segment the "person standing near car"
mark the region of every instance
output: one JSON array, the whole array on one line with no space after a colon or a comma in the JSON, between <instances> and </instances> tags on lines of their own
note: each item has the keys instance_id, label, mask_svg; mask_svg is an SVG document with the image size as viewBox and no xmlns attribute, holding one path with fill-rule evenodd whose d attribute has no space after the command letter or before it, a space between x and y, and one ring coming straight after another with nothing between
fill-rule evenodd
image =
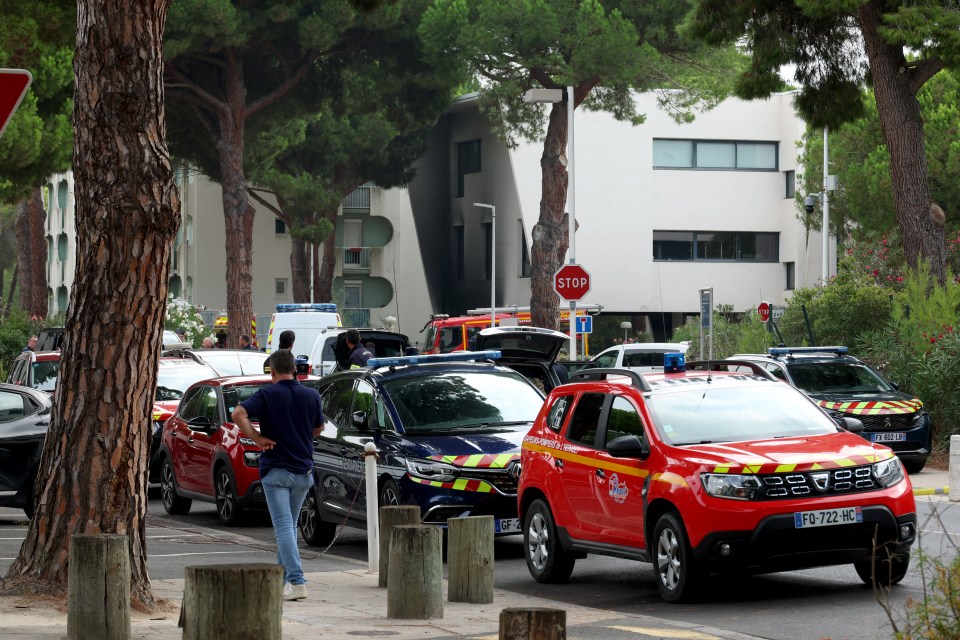
<instances>
[{"instance_id":1,"label":"person standing near car","mask_svg":"<svg viewBox=\"0 0 960 640\"><path fill-rule=\"evenodd\" d=\"M22 352L31 351L35 351L38 339L38 336L34 335L31 335L27 342L26 346L22 348Z\"/></svg>"},{"instance_id":2,"label":"person standing near car","mask_svg":"<svg viewBox=\"0 0 960 640\"><path fill-rule=\"evenodd\" d=\"M349 359L350 369L355 368L366 367L368 362L374 356L369 350L361 344L361 340L358 329L349 329L345 335L345 340L350 351Z\"/></svg>"},{"instance_id":3,"label":"person standing near car","mask_svg":"<svg viewBox=\"0 0 960 640\"><path fill-rule=\"evenodd\" d=\"M245 334L240 336L240 350L252 350L257 351L256 347L251 344L251 338Z\"/></svg>"},{"instance_id":4,"label":"person standing near car","mask_svg":"<svg viewBox=\"0 0 960 640\"><path fill-rule=\"evenodd\" d=\"M283 330L278 337L278 350L289 350L292 354L292 350L295 340L295 332L291 330ZM269 355L264 364L264 373L268 375L271 371L270 366L270 358Z\"/></svg>"},{"instance_id":5,"label":"person standing near car","mask_svg":"<svg viewBox=\"0 0 960 640\"><path fill-rule=\"evenodd\" d=\"M296 523L307 494L314 484L313 463L313 440L321 434L324 423L320 395L315 389L302 385L296 378L295 358L289 349L280 349L269 356L272 384L261 388L237 406L232 413L233 420L246 437L254 441L262 450L259 462L259 472L278 547L278 562L285 569L283 597L286 601L306 599L306 584L297 543ZM251 424L251 418L259 421L259 433Z\"/></svg>"}]
</instances>

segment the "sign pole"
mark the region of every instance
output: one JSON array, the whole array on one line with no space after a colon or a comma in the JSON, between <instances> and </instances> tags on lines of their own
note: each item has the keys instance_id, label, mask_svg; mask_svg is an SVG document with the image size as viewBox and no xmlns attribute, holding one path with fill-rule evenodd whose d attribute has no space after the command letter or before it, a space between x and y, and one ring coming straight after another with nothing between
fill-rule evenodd
<instances>
[{"instance_id":1,"label":"sign pole","mask_svg":"<svg viewBox=\"0 0 960 640\"><path fill-rule=\"evenodd\" d=\"M567 154L568 172L568 224L569 264L576 264L575 253L575 233L576 229L575 206L574 140L574 86L568 86L566 90L568 130L568 150ZM576 325L576 300L570 300L570 307L569 330L570 338L569 361L577 360Z\"/></svg>"}]
</instances>

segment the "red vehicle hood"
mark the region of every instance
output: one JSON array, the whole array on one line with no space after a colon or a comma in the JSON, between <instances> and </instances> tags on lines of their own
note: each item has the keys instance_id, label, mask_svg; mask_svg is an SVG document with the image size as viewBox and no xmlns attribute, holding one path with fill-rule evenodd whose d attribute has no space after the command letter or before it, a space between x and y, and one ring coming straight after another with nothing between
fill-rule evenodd
<instances>
[{"instance_id":1,"label":"red vehicle hood","mask_svg":"<svg viewBox=\"0 0 960 640\"><path fill-rule=\"evenodd\" d=\"M166 401L162 402L154 402L152 417L154 421L164 421L172 415L177 409L179 402L177 401Z\"/></svg>"},{"instance_id":2,"label":"red vehicle hood","mask_svg":"<svg viewBox=\"0 0 960 640\"><path fill-rule=\"evenodd\" d=\"M713 467L716 473L777 473L836 468L868 464L893 457L893 451L884 446L871 444L858 436L847 432L827 435L698 445L683 447L684 457L693 462Z\"/></svg>"}]
</instances>

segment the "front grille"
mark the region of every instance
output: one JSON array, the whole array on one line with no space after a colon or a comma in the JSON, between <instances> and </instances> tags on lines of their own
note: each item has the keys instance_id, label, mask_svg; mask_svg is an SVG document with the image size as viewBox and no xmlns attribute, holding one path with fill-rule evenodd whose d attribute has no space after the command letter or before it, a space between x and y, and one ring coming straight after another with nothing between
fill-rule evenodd
<instances>
[{"instance_id":1,"label":"front grille","mask_svg":"<svg viewBox=\"0 0 960 640\"><path fill-rule=\"evenodd\" d=\"M797 473L760 475L764 485L766 499L785 499L812 496L832 496L880 489L880 485L874 479L871 466L860 466L838 469Z\"/></svg>"},{"instance_id":2,"label":"front grille","mask_svg":"<svg viewBox=\"0 0 960 640\"><path fill-rule=\"evenodd\" d=\"M516 495L518 490L519 472L519 462L515 462L505 469L475 468L463 469L461 473L461 477L470 477L485 481L492 485L500 492L507 495ZM517 470L513 471L514 465L516 465Z\"/></svg>"},{"instance_id":3,"label":"front grille","mask_svg":"<svg viewBox=\"0 0 960 640\"><path fill-rule=\"evenodd\" d=\"M917 413L909 413L907 414L867 415L863 414L845 414L858 419L864 424L865 431L905 431L910 429Z\"/></svg>"}]
</instances>

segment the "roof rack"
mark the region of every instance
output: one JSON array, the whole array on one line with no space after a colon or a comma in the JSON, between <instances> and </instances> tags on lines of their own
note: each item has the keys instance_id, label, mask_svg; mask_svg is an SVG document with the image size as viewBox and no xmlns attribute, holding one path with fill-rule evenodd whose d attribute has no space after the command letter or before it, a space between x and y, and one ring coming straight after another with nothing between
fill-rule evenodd
<instances>
[{"instance_id":1,"label":"roof rack","mask_svg":"<svg viewBox=\"0 0 960 640\"><path fill-rule=\"evenodd\" d=\"M500 350L488 350L486 351L465 351L443 354L424 354L413 356L403 356L379 358L371 358L366 365L372 368L386 366L401 366L434 363L499 359L502 355Z\"/></svg>"},{"instance_id":2,"label":"roof rack","mask_svg":"<svg viewBox=\"0 0 960 640\"><path fill-rule=\"evenodd\" d=\"M760 376L773 381L779 380L773 374L758 363L746 360L726 359L725 360L691 361L686 363L687 370L710 371L722 371L731 372L730 366L744 366L750 368L753 374Z\"/></svg>"},{"instance_id":3,"label":"roof rack","mask_svg":"<svg viewBox=\"0 0 960 640\"><path fill-rule=\"evenodd\" d=\"M630 378L633 386L645 391L652 391L650 384L638 373L628 369L606 368L593 368L589 369L582 369L572 373L569 376L570 382L604 380L611 376L622 376Z\"/></svg>"},{"instance_id":4,"label":"roof rack","mask_svg":"<svg viewBox=\"0 0 960 640\"><path fill-rule=\"evenodd\" d=\"M776 356L781 355L807 354L818 353L832 353L840 356L848 353L848 349L846 346L818 346L816 347L771 347L767 349L768 354Z\"/></svg>"}]
</instances>

